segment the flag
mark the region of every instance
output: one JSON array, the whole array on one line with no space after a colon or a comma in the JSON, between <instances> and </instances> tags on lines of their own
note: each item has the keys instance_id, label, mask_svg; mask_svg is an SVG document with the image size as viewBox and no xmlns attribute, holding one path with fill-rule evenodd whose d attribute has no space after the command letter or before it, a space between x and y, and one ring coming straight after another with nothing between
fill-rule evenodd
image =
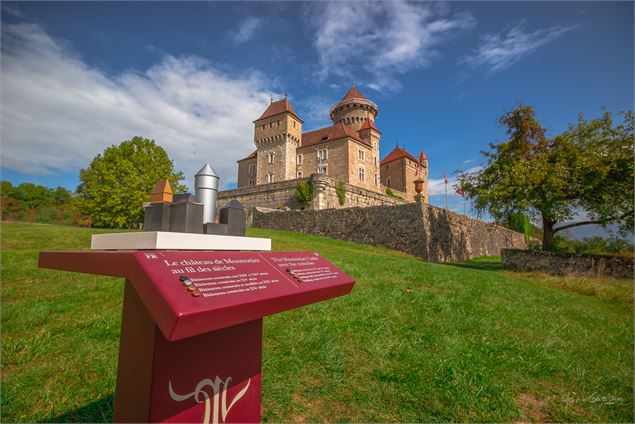
<instances>
[{"instance_id":1,"label":"flag","mask_svg":"<svg viewBox=\"0 0 635 424\"><path fill-rule=\"evenodd\" d=\"M446 176L446 172L444 169L444 183L446 184L448 183L447 174Z\"/></svg>"},{"instance_id":2,"label":"flag","mask_svg":"<svg viewBox=\"0 0 635 424\"><path fill-rule=\"evenodd\" d=\"M459 186L457 186L456 191L457 194L461 196L465 195L464 194L464 192L463 192L461 187Z\"/></svg>"}]
</instances>

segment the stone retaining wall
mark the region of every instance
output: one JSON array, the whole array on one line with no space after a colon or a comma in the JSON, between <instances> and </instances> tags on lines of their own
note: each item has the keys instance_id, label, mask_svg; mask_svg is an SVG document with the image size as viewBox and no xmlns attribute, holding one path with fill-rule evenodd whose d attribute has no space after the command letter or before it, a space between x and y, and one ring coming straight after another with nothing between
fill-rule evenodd
<instances>
[{"instance_id":1,"label":"stone retaining wall","mask_svg":"<svg viewBox=\"0 0 635 424\"><path fill-rule=\"evenodd\" d=\"M503 249L502 254L502 262L504 267L520 271L537 271L557 275L572 275L594 277L633 278L634 261L632 257L610 256L587 254L560 253L510 249Z\"/></svg>"},{"instance_id":2,"label":"stone retaining wall","mask_svg":"<svg viewBox=\"0 0 635 424\"><path fill-rule=\"evenodd\" d=\"M295 211L266 211L256 208L253 215L253 223L254 227L294 231L384 247L408 253L435 262L463 261L478 256L499 255L502 248L525 248L524 235L499 226L474 219L426 204L407 204L369 207Z\"/></svg>"},{"instance_id":3,"label":"stone retaining wall","mask_svg":"<svg viewBox=\"0 0 635 424\"><path fill-rule=\"evenodd\" d=\"M380 205L402 204L406 201L380 193L343 183L345 191L345 201L343 206L339 204L336 187L338 180L319 174L314 174L309 178L282 181L274 183L223 191L219 192L217 196L217 208L233 199L237 199L246 207L259 207L279 209L287 208L292 209L315 209L361 207ZM310 181L313 186L313 199L308 205L300 205L295 199L295 191L297 183L302 180ZM394 194L405 196L398 191Z\"/></svg>"}]
</instances>

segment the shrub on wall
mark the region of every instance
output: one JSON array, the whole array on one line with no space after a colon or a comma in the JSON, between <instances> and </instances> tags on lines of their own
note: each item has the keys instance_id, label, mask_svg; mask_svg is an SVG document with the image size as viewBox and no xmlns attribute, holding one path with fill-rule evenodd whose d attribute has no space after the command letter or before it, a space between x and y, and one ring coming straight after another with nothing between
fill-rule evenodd
<instances>
[{"instance_id":1,"label":"shrub on wall","mask_svg":"<svg viewBox=\"0 0 635 424\"><path fill-rule=\"evenodd\" d=\"M406 200L404 198L400 196L395 194L393 190L389 187L387 187L386 190L386 194L391 197L402 200Z\"/></svg>"},{"instance_id":2,"label":"shrub on wall","mask_svg":"<svg viewBox=\"0 0 635 424\"><path fill-rule=\"evenodd\" d=\"M338 199L339 205L342 206L345 204L346 196L346 191L344 183L340 181L338 181L335 187Z\"/></svg>"},{"instance_id":3,"label":"shrub on wall","mask_svg":"<svg viewBox=\"0 0 635 424\"><path fill-rule=\"evenodd\" d=\"M302 204L306 204L310 203L313 198L312 183L302 180L296 184L295 198L298 203Z\"/></svg>"}]
</instances>

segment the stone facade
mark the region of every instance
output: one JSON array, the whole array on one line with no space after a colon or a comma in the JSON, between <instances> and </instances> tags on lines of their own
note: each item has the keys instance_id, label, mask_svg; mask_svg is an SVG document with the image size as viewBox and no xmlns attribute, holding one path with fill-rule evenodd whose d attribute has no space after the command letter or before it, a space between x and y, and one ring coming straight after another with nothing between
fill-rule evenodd
<instances>
[{"instance_id":1,"label":"stone facade","mask_svg":"<svg viewBox=\"0 0 635 424\"><path fill-rule=\"evenodd\" d=\"M238 174L237 185L239 189L252 186L264 186L273 183L307 177L316 173L322 174L353 186L383 194L386 194L380 167L380 142L381 134L374 123L378 113L377 105L363 96L356 88L352 87L347 93L329 112L334 125L303 133L301 128L303 123L287 98L271 103L265 111L254 123L254 142L257 148L251 155L238 161ZM392 185L391 189L404 193L403 198L410 202L414 201L414 189L410 159L405 159L392 162L390 168L401 175L403 181L396 185ZM427 160L426 162L424 179L427 186ZM427 203L427 187L422 200ZM387 157L392 158L396 155L394 150ZM403 151L408 157L412 156Z\"/></svg>"},{"instance_id":2,"label":"stone facade","mask_svg":"<svg viewBox=\"0 0 635 424\"><path fill-rule=\"evenodd\" d=\"M587 254L560 253L510 249L503 249L502 254L502 262L504 267L515 270L532 272L537 271L557 275L571 275L593 277L634 278L634 257L611 256Z\"/></svg>"},{"instance_id":3,"label":"stone facade","mask_svg":"<svg viewBox=\"0 0 635 424\"><path fill-rule=\"evenodd\" d=\"M418 160L404 150L397 146L387 157L382 160L380 166L381 184L392 189L407 193L406 197L410 202L417 195L415 188L414 182L419 176L426 182L428 175L428 162L424 154L421 159L421 167L418 168ZM423 190L421 194L423 203L428 203L428 191L427 184L423 184Z\"/></svg>"},{"instance_id":4,"label":"stone facade","mask_svg":"<svg viewBox=\"0 0 635 424\"><path fill-rule=\"evenodd\" d=\"M285 208L296 209L320 209L350 207L364 207L380 205L404 204L402 200L374 191L369 190L346 183L341 182L345 195L344 205L340 205L337 190L339 180L320 174L314 174L309 177L272 183L264 186L253 186L219 192L217 196L217 209L233 199L239 200L246 207L250 208L259 207L277 210ZM306 181L311 183L313 187L313 200L308 204L299 204L294 197L298 181Z\"/></svg>"},{"instance_id":5,"label":"stone facade","mask_svg":"<svg viewBox=\"0 0 635 424\"><path fill-rule=\"evenodd\" d=\"M432 262L446 262L467 260L477 256L499 255L503 248L525 248L524 235L502 227L477 220L426 204L402 204L392 206L388 205L359 208L350 207L337 209L266 212L256 208L253 217L253 225L257 227L308 233L338 239L384 247L408 253Z\"/></svg>"}]
</instances>

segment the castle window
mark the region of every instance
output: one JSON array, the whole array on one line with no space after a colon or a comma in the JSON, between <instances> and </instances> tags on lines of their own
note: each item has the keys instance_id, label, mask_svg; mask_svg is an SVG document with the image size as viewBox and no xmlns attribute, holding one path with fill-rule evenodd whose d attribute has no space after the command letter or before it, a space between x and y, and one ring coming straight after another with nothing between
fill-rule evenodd
<instances>
[{"instance_id":1,"label":"castle window","mask_svg":"<svg viewBox=\"0 0 635 424\"><path fill-rule=\"evenodd\" d=\"M277 120L277 127L281 126L280 125L280 120Z\"/></svg>"},{"instance_id":2,"label":"castle window","mask_svg":"<svg viewBox=\"0 0 635 424\"><path fill-rule=\"evenodd\" d=\"M361 165L358 169L358 177L359 181L364 181L365 179L365 168L362 166Z\"/></svg>"},{"instance_id":3,"label":"castle window","mask_svg":"<svg viewBox=\"0 0 635 424\"><path fill-rule=\"evenodd\" d=\"M318 165L317 169L318 173L323 174L327 174L327 165Z\"/></svg>"},{"instance_id":4,"label":"castle window","mask_svg":"<svg viewBox=\"0 0 635 424\"><path fill-rule=\"evenodd\" d=\"M267 161L269 164L273 164L274 163L274 159L275 155L274 153L268 153L267 156Z\"/></svg>"},{"instance_id":5,"label":"castle window","mask_svg":"<svg viewBox=\"0 0 635 424\"><path fill-rule=\"evenodd\" d=\"M267 183L273 183L274 181L274 174L270 172L271 173L267 173L266 179Z\"/></svg>"},{"instance_id":6,"label":"castle window","mask_svg":"<svg viewBox=\"0 0 635 424\"><path fill-rule=\"evenodd\" d=\"M364 160L365 158L365 154L364 150L360 149L358 149L358 159L360 160Z\"/></svg>"},{"instance_id":7,"label":"castle window","mask_svg":"<svg viewBox=\"0 0 635 424\"><path fill-rule=\"evenodd\" d=\"M293 128L297 127L296 126L296 121L294 120L292 120Z\"/></svg>"},{"instance_id":8,"label":"castle window","mask_svg":"<svg viewBox=\"0 0 635 424\"><path fill-rule=\"evenodd\" d=\"M386 181L386 185L387 187L391 187L391 180L389 176Z\"/></svg>"},{"instance_id":9,"label":"castle window","mask_svg":"<svg viewBox=\"0 0 635 424\"><path fill-rule=\"evenodd\" d=\"M318 162L327 160L328 154L328 149L319 149L317 152L317 156Z\"/></svg>"},{"instance_id":10,"label":"castle window","mask_svg":"<svg viewBox=\"0 0 635 424\"><path fill-rule=\"evenodd\" d=\"M376 187L378 185L378 181L379 179L377 174L374 174L374 183Z\"/></svg>"},{"instance_id":11,"label":"castle window","mask_svg":"<svg viewBox=\"0 0 635 424\"><path fill-rule=\"evenodd\" d=\"M273 122L270 122L269 125L270 130L271 129L273 125Z\"/></svg>"},{"instance_id":12,"label":"castle window","mask_svg":"<svg viewBox=\"0 0 635 424\"><path fill-rule=\"evenodd\" d=\"M249 180L248 182L248 186L255 186L255 180Z\"/></svg>"},{"instance_id":13,"label":"castle window","mask_svg":"<svg viewBox=\"0 0 635 424\"><path fill-rule=\"evenodd\" d=\"M303 154L297 154L297 158L296 163L298 165L302 165L303 163Z\"/></svg>"},{"instance_id":14,"label":"castle window","mask_svg":"<svg viewBox=\"0 0 635 424\"><path fill-rule=\"evenodd\" d=\"M297 178L302 178L302 171L297 171Z\"/></svg>"},{"instance_id":15,"label":"castle window","mask_svg":"<svg viewBox=\"0 0 635 424\"><path fill-rule=\"evenodd\" d=\"M250 175L254 175L256 172L256 164L250 164L248 167L248 174Z\"/></svg>"},{"instance_id":16,"label":"castle window","mask_svg":"<svg viewBox=\"0 0 635 424\"><path fill-rule=\"evenodd\" d=\"M375 155L373 158L374 165L377 166L377 158Z\"/></svg>"}]
</instances>

